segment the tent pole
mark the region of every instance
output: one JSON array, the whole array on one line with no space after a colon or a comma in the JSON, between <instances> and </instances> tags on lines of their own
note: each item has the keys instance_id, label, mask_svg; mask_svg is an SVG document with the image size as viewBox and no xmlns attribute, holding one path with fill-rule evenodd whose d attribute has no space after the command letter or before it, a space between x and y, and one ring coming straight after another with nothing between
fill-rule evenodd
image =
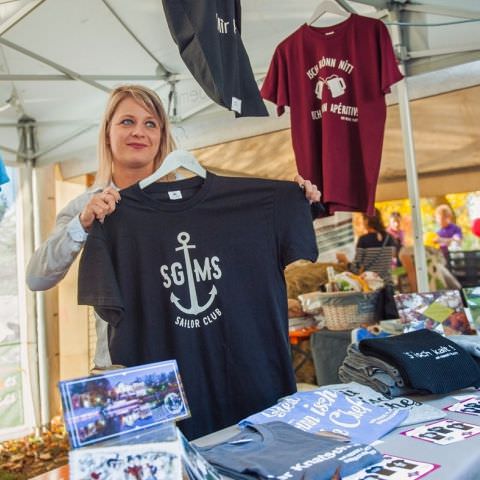
<instances>
[{"instance_id":1,"label":"tent pole","mask_svg":"<svg viewBox=\"0 0 480 480\"><path fill-rule=\"evenodd\" d=\"M35 292L35 300L34 304L35 318L36 362L32 362L34 366L29 365L36 370L38 382L35 394L36 427L44 428L49 424L50 420L48 361L46 337L45 301L44 292ZM30 225L31 233L29 245L29 254L33 253L33 249L40 243L40 225L39 221L40 213L38 207L38 195L35 172L35 154L37 147L35 120L24 115L18 121L19 132L21 137L19 150L28 157L25 163L26 169L24 195L28 196L28 202L30 209L27 221Z\"/></svg>"},{"instance_id":2,"label":"tent pole","mask_svg":"<svg viewBox=\"0 0 480 480\"><path fill-rule=\"evenodd\" d=\"M414 240L414 250L417 284L417 288L419 292L425 292L429 291L425 247L423 241L423 231L420 204L420 198L418 180L414 142L408 92L407 80L405 78L396 84L397 91L404 151L407 182L413 226ZM392 36L394 41L394 45L401 53L403 45L400 27L397 25L392 25ZM389 12L393 22L398 22L398 11ZM401 70L404 75L406 74L404 62L402 57Z\"/></svg>"}]
</instances>

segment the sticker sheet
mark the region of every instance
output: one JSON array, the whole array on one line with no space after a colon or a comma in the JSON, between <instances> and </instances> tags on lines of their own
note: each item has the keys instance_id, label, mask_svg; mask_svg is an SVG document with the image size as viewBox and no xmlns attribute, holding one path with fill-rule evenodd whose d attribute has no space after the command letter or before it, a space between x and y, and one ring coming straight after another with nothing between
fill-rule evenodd
<instances>
[{"instance_id":1,"label":"sticker sheet","mask_svg":"<svg viewBox=\"0 0 480 480\"><path fill-rule=\"evenodd\" d=\"M463 400L444 408L444 410L448 411L461 413L480 416L480 398L476 397L472 397Z\"/></svg>"},{"instance_id":2,"label":"sticker sheet","mask_svg":"<svg viewBox=\"0 0 480 480\"><path fill-rule=\"evenodd\" d=\"M391 455L385 454L382 462L366 468L359 472L344 478L344 480L414 480L422 478L440 467L438 464L433 464Z\"/></svg>"},{"instance_id":3,"label":"sticker sheet","mask_svg":"<svg viewBox=\"0 0 480 480\"><path fill-rule=\"evenodd\" d=\"M448 419L421 426L401 433L406 436L441 445L445 445L456 442L462 441L480 433L480 426L460 421Z\"/></svg>"}]
</instances>

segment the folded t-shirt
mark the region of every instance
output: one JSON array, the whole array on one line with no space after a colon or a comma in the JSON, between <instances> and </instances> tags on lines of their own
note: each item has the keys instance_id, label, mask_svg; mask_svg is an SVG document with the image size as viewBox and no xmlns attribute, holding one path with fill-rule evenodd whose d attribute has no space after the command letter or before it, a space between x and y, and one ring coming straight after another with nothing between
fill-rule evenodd
<instances>
[{"instance_id":1,"label":"folded t-shirt","mask_svg":"<svg viewBox=\"0 0 480 480\"><path fill-rule=\"evenodd\" d=\"M339 391L348 397L357 398L370 404L396 410L404 410L408 411L408 417L399 426L403 426L421 423L425 423L436 420L441 419L446 417L446 413L439 409L425 403L422 403L410 398L404 397L388 398L368 386L354 382L331 385L319 388L322 390L326 389ZM299 396L310 392L298 392Z\"/></svg>"},{"instance_id":2,"label":"folded t-shirt","mask_svg":"<svg viewBox=\"0 0 480 480\"><path fill-rule=\"evenodd\" d=\"M306 479L329 480L339 467L341 478L353 474L358 471L382 460L383 456L374 447L353 443L347 443L326 438L305 432L281 422L271 422L262 425L248 426L240 433L226 441L216 445L199 448L200 453L211 463L220 470L235 478L243 478L236 475L251 475L255 478L265 479L294 480Z\"/></svg>"},{"instance_id":3,"label":"folded t-shirt","mask_svg":"<svg viewBox=\"0 0 480 480\"><path fill-rule=\"evenodd\" d=\"M449 337L453 342L459 345L463 348L469 353L473 356L480 357L480 335L453 335Z\"/></svg>"},{"instance_id":4,"label":"folded t-shirt","mask_svg":"<svg viewBox=\"0 0 480 480\"><path fill-rule=\"evenodd\" d=\"M376 357L397 367L402 377L408 385L420 391L425 391L433 393L448 393L455 390L467 387L480 385L480 369L469 354L461 347L450 340L431 330L423 329L391 337L362 340L359 344L359 349L363 354Z\"/></svg>"},{"instance_id":5,"label":"folded t-shirt","mask_svg":"<svg viewBox=\"0 0 480 480\"><path fill-rule=\"evenodd\" d=\"M408 412L404 410L394 410L380 406L371 405L357 398L349 397L338 391L328 390L313 390L315 391L297 393L284 398L275 405L258 413L252 415L239 422L240 426L256 425L274 421L281 421L309 433L332 432L350 438L353 442L370 443L383 436L401 424L408 416Z\"/></svg>"}]
</instances>

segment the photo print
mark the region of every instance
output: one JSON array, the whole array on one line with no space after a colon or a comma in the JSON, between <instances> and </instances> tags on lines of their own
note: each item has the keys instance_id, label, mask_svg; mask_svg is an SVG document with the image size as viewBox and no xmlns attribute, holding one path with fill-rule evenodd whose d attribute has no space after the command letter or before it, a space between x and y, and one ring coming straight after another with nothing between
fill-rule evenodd
<instances>
[{"instance_id":1,"label":"photo print","mask_svg":"<svg viewBox=\"0 0 480 480\"><path fill-rule=\"evenodd\" d=\"M470 324L464 310L461 296L459 291L455 290L445 290L434 292L401 294L395 295L395 301L401 321L405 326L404 333L425 328L449 335L455 335L464 334L469 335L475 333Z\"/></svg>"},{"instance_id":2,"label":"photo print","mask_svg":"<svg viewBox=\"0 0 480 480\"><path fill-rule=\"evenodd\" d=\"M179 420L191 416L178 370L176 361L173 360L117 370L100 375L59 382L66 427L73 448L79 447L105 440L130 431L136 431L169 421Z\"/></svg>"}]
</instances>

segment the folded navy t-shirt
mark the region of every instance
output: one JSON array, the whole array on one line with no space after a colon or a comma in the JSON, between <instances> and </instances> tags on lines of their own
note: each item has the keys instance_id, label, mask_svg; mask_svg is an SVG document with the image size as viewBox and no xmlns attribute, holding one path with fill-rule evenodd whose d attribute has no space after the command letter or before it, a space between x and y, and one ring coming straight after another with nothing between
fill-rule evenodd
<instances>
[{"instance_id":1,"label":"folded navy t-shirt","mask_svg":"<svg viewBox=\"0 0 480 480\"><path fill-rule=\"evenodd\" d=\"M423 329L401 335L384 338L366 339L359 342L359 348L362 354L379 358L398 368L402 377L408 385L418 390L433 393L446 393L466 387L480 385L480 369L468 352L458 345L437 333L427 329Z\"/></svg>"},{"instance_id":2,"label":"folded navy t-shirt","mask_svg":"<svg viewBox=\"0 0 480 480\"><path fill-rule=\"evenodd\" d=\"M225 442L213 446L198 448L206 459L222 471L235 478L242 478L241 475L251 475L255 478L272 478L290 480L309 478L320 480L330 480L339 467L341 478L353 474L370 465L380 462L384 456L373 447L356 443L346 443L305 432L282 422L271 422L261 425L248 426L240 433Z\"/></svg>"}]
</instances>

